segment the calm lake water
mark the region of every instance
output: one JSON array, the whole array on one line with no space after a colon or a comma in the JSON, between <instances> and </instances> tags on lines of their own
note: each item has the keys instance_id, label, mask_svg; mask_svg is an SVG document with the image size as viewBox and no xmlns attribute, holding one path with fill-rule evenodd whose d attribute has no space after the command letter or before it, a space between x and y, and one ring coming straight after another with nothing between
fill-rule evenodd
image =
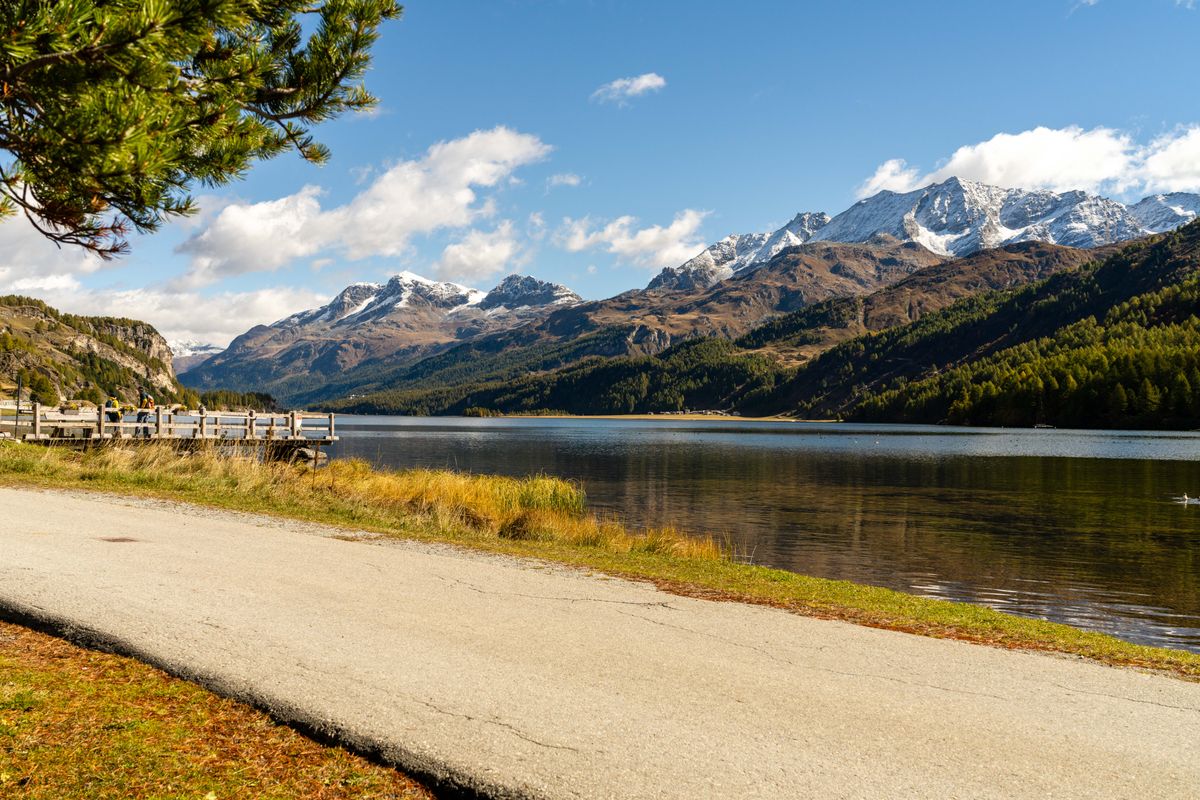
<instances>
[{"instance_id":1,"label":"calm lake water","mask_svg":"<svg viewBox=\"0 0 1200 800\"><path fill-rule=\"evenodd\" d=\"M638 525L673 523L685 530L727 538L752 561L807 574L884 586L924 596L964 601L1110 633L1137 642L1200 650L1200 506L1177 503L1180 494L1200 495L1200 433L975 429L939 427L723 421L343 417L333 455L361 457L391 467L425 466L521 476L540 472L582 481L592 507Z\"/></svg>"}]
</instances>

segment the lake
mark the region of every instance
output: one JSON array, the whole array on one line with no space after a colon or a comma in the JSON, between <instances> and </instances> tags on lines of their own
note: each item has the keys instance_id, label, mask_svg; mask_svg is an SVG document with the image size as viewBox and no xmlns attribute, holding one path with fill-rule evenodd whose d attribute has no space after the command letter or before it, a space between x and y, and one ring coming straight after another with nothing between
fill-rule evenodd
<instances>
[{"instance_id":1,"label":"lake","mask_svg":"<svg viewBox=\"0 0 1200 800\"><path fill-rule=\"evenodd\" d=\"M639 526L673 523L685 531L712 534L733 544L743 559L801 573L877 585L925 596L980 604L1021 615L1058 621L1140 642L1200 651L1200 505L1185 506L1176 500L1183 493L1200 496L1200 433L1029 430L715 420L485 419L346 416L341 418L333 456L353 456L390 467L430 467L519 476L544 473L581 481L593 508Z\"/></svg>"}]
</instances>

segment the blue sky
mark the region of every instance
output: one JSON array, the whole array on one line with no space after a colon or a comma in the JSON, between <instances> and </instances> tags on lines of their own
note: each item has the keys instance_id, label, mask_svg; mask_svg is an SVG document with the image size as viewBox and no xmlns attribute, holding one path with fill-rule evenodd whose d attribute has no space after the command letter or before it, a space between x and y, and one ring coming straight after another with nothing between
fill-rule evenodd
<instances>
[{"instance_id":1,"label":"blue sky","mask_svg":"<svg viewBox=\"0 0 1200 800\"><path fill-rule=\"evenodd\" d=\"M768 231L804 209L838 213L869 189L908 188L954 171L1003 184L1092 189L1124 200L1165 189L1200 190L1200 113L1193 102L1200 65L1200 10L1177 0L1019 0L1007 2L725 2L657 0L413 0L401 20L385 27L367 83L382 102L375 114L338 120L317 130L334 157L319 169L288 155L256 167L246 180L202 197L203 215L134 241L134 253L116 264L100 266L37 241L10 221L0 226L0 290L21 290L73 310L142 316L173 337L217 341L327 298L348 283L407 270L487 288L514 270L565 283L587 297L603 297L644 284L662 267L731 232Z\"/></svg>"}]
</instances>

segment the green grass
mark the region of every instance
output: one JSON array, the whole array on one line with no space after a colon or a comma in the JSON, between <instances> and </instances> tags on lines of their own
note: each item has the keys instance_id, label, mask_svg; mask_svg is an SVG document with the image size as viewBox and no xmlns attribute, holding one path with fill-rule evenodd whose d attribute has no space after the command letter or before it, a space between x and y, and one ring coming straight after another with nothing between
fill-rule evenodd
<instances>
[{"instance_id":1,"label":"green grass","mask_svg":"<svg viewBox=\"0 0 1200 800\"><path fill-rule=\"evenodd\" d=\"M233 798L347 800L427 800L432 796L402 774L336 748L319 745L247 706L219 697L134 660L75 647L68 642L0 622L0 797L28 800L227 799Z\"/></svg>"},{"instance_id":2,"label":"green grass","mask_svg":"<svg viewBox=\"0 0 1200 800\"><path fill-rule=\"evenodd\" d=\"M162 447L107 448L84 454L5 442L0 447L0 484L97 490L176 500L234 510L262 513L428 541L445 542L505 554L543 559L627 578L646 580L676 594L770 605L810 615L937 637L961 639L1009 648L1048 651L1084 657L1108 664L1153 669L1200 681L1200 654L1138 645L1061 624L1018 617L977 606L923 598L886 589L737 563L712 539L686 536L672 529L632 530L619 522L590 514L579 487L552 477L517 479L423 470L397 472L372 469L363 462L338 460L319 471L204 453L184 457Z\"/></svg>"}]
</instances>

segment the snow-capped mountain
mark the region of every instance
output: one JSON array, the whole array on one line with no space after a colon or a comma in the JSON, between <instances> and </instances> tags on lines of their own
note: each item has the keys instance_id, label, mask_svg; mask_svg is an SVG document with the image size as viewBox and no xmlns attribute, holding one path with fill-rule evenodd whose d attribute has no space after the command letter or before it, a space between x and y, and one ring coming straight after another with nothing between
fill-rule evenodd
<instances>
[{"instance_id":1,"label":"snow-capped mountain","mask_svg":"<svg viewBox=\"0 0 1200 800\"><path fill-rule=\"evenodd\" d=\"M448 282L438 282L410 272L402 272L389 280L386 284L356 283L347 287L325 306L297 313L274 323L272 327L303 326L324 323L330 325L350 326L385 318L402 309L430 309L447 312L479 304L486 297L484 292Z\"/></svg>"},{"instance_id":2,"label":"snow-capped mountain","mask_svg":"<svg viewBox=\"0 0 1200 800\"><path fill-rule=\"evenodd\" d=\"M479 302L480 308L491 311L512 310L531 307L565 305L582 302L582 298L567 287L537 279L531 276L522 276L514 274L506 277Z\"/></svg>"},{"instance_id":3,"label":"snow-capped mountain","mask_svg":"<svg viewBox=\"0 0 1200 800\"><path fill-rule=\"evenodd\" d=\"M583 302L567 287L526 276L510 275L489 293L450 282L435 281L410 272L399 273L386 283L356 283L346 287L325 305L291 315L272 324L256 326L234 340L226 351L205 361L190 373L190 385L207 388L267 384L279 375L329 376L380 359L402 360L437 353L454 343L543 319L555 310Z\"/></svg>"},{"instance_id":4,"label":"snow-capped mountain","mask_svg":"<svg viewBox=\"0 0 1200 800\"><path fill-rule=\"evenodd\" d=\"M796 215L788 224L771 233L733 234L719 241L680 266L664 268L647 286L648 290L663 289L688 291L707 288L734 275L765 263L783 250L806 242L830 220L829 216L822 212L805 212Z\"/></svg>"},{"instance_id":5,"label":"snow-capped mountain","mask_svg":"<svg viewBox=\"0 0 1200 800\"><path fill-rule=\"evenodd\" d=\"M955 178L907 193L884 191L859 202L837 216L813 235L812 241L865 242L881 232L905 241L914 241L941 255L961 256L1010 243L1037 241L1080 247L1094 247L1139 237L1148 233L1124 206L1115 201L1078 191L1061 193L1007 189Z\"/></svg>"},{"instance_id":6,"label":"snow-capped mountain","mask_svg":"<svg viewBox=\"0 0 1200 800\"><path fill-rule=\"evenodd\" d=\"M1130 212L1146 230L1156 233L1168 231L1188 223L1200 216L1200 195L1177 192L1168 194L1159 194L1148 197L1129 207Z\"/></svg>"},{"instance_id":7,"label":"snow-capped mountain","mask_svg":"<svg viewBox=\"0 0 1200 800\"><path fill-rule=\"evenodd\" d=\"M177 374L183 373L205 361L215 355L223 352L225 348L195 340L174 340L167 343L171 351L173 367Z\"/></svg>"},{"instance_id":8,"label":"snow-capped mountain","mask_svg":"<svg viewBox=\"0 0 1200 800\"><path fill-rule=\"evenodd\" d=\"M1020 242L1037 241L1081 248L1097 247L1174 229L1200 216L1200 194L1178 193L1150 196L1131 206L1081 191L1057 192L1042 190L1008 189L952 177L941 183L904 193L884 191L860 201L833 218L823 213L801 213L782 228L771 233L732 234L680 266L665 268L646 288L688 291L707 288L736 274L755 269L788 248L811 242L870 243L881 235L920 244L939 255L961 257L983 250Z\"/></svg>"}]
</instances>

